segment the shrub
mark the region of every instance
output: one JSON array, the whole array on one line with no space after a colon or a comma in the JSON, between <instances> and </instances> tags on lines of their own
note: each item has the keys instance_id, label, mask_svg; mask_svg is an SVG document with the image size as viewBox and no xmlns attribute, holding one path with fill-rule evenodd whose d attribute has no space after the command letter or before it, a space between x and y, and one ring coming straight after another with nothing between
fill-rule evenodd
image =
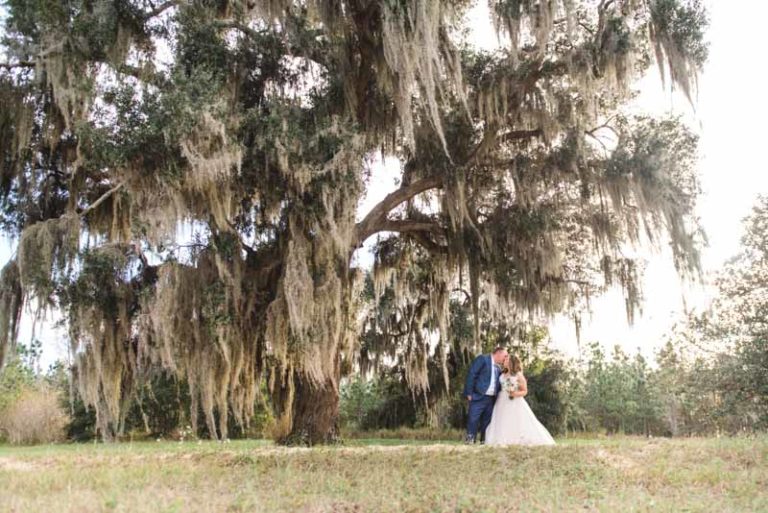
<instances>
[{"instance_id":1,"label":"shrub","mask_svg":"<svg viewBox=\"0 0 768 513\"><path fill-rule=\"evenodd\" d=\"M67 413L62 409L59 397L55 390L43 385L24 389L13 402L6 406L0 414L0 431L8 442L15 444L51 443L63 440L67 423Z\"/></svg>"},{"instance_id":2,"label":"shrub","mask_svg":"<svg viewBox=\"0 0 768 513\"><path fill-rule=\"evenodd\" d=\"M340 393L340 413L342 426L350 429L361 430L393 429L405 426L413 427L416 422L416 408L413 397L404 380L398 377L396 371L387 370L375 379L370 380L357 376L343 382Z\"/></svg>"},{"instance_id":3,"label":"shrub","mask_svg":"<svg viewBox=\"0 0 768 513\"><path fill-rule=\"evenodd\" d=\"M566 363L556 358L552 357L545 359L534 358L526 369L526 374L529 392L526 399L539 421L554 435L559 435L565 431L569 408L566 395L562 390L567 387L567 382L569 378L569 373Z\"/></svg>"}]
</instances>

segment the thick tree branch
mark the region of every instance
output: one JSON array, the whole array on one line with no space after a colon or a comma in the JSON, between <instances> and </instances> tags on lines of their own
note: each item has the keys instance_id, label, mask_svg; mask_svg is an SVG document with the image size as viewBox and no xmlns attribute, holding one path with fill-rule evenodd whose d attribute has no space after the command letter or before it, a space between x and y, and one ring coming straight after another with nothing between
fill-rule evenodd
<instances>
[{"instance_id":1,"label":"thick tree branch","mask_svg":"<svg viewBox=\"0 0 768 513\"><path fill-rule=\"evenodd\" d=\"M37 57L41 58L45 58L49 55L63 51L65 46L65 40L62 40L56 43L45 49L40 51Z\"/></svg>"},{"instance_id":2,"label":"thick tree branch","mask_svg":"<svg viewBox=\"0 0 768 513\"><path fill-rule=\"evenodd\" d=\"M612 126L607 122L590 130L585 130L585 134L592 136L598 131L604 128L609 130L613 132L616 137L619 138L620 136L619 132Z\"/></svg>"},{"instance_id":3,"label":"thick tree branch","mask_svg":"<svg viewBox=\"0 0 768 513\"><path fill-rule=\"evenodd\" d=\"M357 246L361 245L367 238L377 232L385 230L384 225L393 222L387 219L389 212L404 202L427 190L438 188L442 186L442 178L437 176L431 176L416 181L389 194L371 210L365 218L356 225Z\"/></svg>"},{"instance_id":4,"label":"thick tree branch","mask_svg":"<svg viewBox=\"0 0 768 513\"><path fill-rule=\"evenodd\" d=\"M430 233L437 235L444 235L444 230L437 224L429 221L413 220L409 219L405 220L394 220L386 219L377 225L377 232L385 231L403 233L420 245L431 254L443 254L447 252L447 247L439 244L427 235Z\"/></svg>"},{"instance_id":5,"label":"thick tree branch","mask_svg":"<svg viewBox=\"0 0 768 513\"><path fill-rule=\"evenodd\" d=\"M90 205L78 213L82 217L86 215L97 207L113 194L123 187L125 185L125 181L119 183L115 186L107 191L95 201Z\"/></svg>"},{"instance_id":6,"label":"thick tree branch","mask_svg":"<svg viewBox=\"0 0 768 513\"><path fill-rule=\"evenodd\" d=\"M446 254L448 250L446 246L441 245L435 242L430 238L429 238L425 232L416 231L414 232L409 232L407 235L415 241L431 254L436 255L442 254Z\"/></svg>"},{"instance_id":7,"label":"thick tree branch","mask_svg":"<svg viewBox=\"0 0 768 513\"><path fill-rule=\"evenodd\" d=\"M168 9L174 7L180 3L180 0L168 0L148 12L144 15L143 20L146 21L161 14Z\"/></svg>"},{"instance_id":8,"label":"thick tree branch","mask_svg":"<svg viewBox=\"0 0 768 513\"><path fill-rule=\"evenodd\" d=\"M595 285L587 280L569 279L560 277L548 276L541 281L541 287L546 286L551 283L566 284L574 284L583 287L592 287Z\"/></svg>"},{"instance_id":9,"label":"thick tree branch","mask_svg":"<svg viewBox=\"0 0 768 513\"><path fill-rule=\"evenodd\" d=\"M600 144L605 152L608 153L608 149L605 143L596 136L595 136L593 132L589 131L585 131L586 136L587 135Z\"/></svg>"},{"instance_id":10,"label":"thick tree branch","mask_svg":"<svg viewBox=\"0 0 768 513\"><path fill-rule=\"evenodd\" d=\"M10 63L4 62L0 63L0 68L12 69L17 68L30 68L35 66L35 63L31 61L20 61L15 63Z\"/></svg>"},{"instance_id":11,"label":"thick tree branch","mask_svg":"<svg viewBox=\"0 0 768 513\"><path fill-rule=\"evenodd\" d=\"M412 232L421 232L425 231L432 232L437 232L441 230L439 226L433 222L413 220L394 220L386 219L378 224L379 231L387 231L403 233Z\"/></svg>"},{"instance_id":12,"label":"thick tree branch","mask_svg":"<svg viewBox=\"0 0 768 513\"><path fill-rule=\"evenodd\" d=\"M590 35L594 36L595 31L594 30L593 28L589 26L585 23L580 21L579 23L578 21L579 26L580 26L586 30Z\"/></svg>"},{"instance_id":13,"label":"thick tree branch","mask_svg":"<svg viewBox=\"0 0 768 513\"><path fill-rule=\"evenodd\" d=\"M114 69L119 73L135 77L139 80L153 85L159 88L162 88L168 85L168 81L165 76L160 73L146 71L136 66L125 64L121 64Z\"/></svg>"},{"instance_id":14,"label":"thick tree branch","mask_svg":"<svg viewBox=\"0 0 768 513\"><path fill-rule=\"evenodd\" d=\"M472 298L471 294L465 289L461 287L457 288L451 289L451 293L456 292L460 292L464 294L466 302L469 303L471 302Z\"/></svg>"},{"instance_id":15,"label":"thick tree branch","mask_svg":"<svg viewBox=\"0 0 768 513\"><path fill-rule=\"evenodd\" d=\"M322 44L314 45L308 47L298 46L290 41L282 41L278 44L286 44L286 55L301 58L305 58L323 66L328 66L329 55L327 49ZM241 22L229 19L221 19L213 22L214 26L222 30L238 30L242 35L251 40L252 44L260 46L264 44L265 38L272 38L268 33L252 28ZM320 38L322 34L320 31L310 31L302 27L303 35L307 40Z\"/></svg>"},{"instance_id":16,"label":"thick tree branch","mask_svg":"<svg viewBox=\"0 0 768 513\"><path fill-rule=\"evenodd\" d=\"M498 137L501 142L507 142L532 138L539 137L543 135L542 129L535 129L533 130L517 130L506 133Z\"/></svg>"},{"instance_id":17,"label":"thick tree branch","mask_svg":"<svg viewBox=\"0 0 768 513\"><path fill-rule=\"evenodd\" d=\"M568 72L568 65L564 62L559 62L540 62L534 65L531 70L525 77L521 79L516 88L510 90L509 94L511 98L509 110L512 111L515 105L519 105L522 99L528 91L532 89L541 78L547 75L558 75ZM467 165L478 159L490 148L497 142L499 126L489 125L486 129L481 140L475 148L470 154L465 164ZM535 134L536 130L530 131L514 131L510 132L512 139L539 136L543 133L539 130L540 133Z\"/></svg>"},{"instance_id":18,"label":"thick tree branch","mask_svg":"<svg viewBox=\"0 0 768 513\"><path fill-rule=\"evenodd\" d=\"M238 30L248 37L255 38L259 37L259 32L238 21L227 19L222 20L216 20L214 23L217 28L224 29L234 29Z\"/></svg>"},{"instance_id":19,"label":"thick tree branch","mask_svg":"<svg viewBox=\"0 0 768 513\"><path fill-rule=\"evenodd\" d=\"M499 142L509 142L543 136L543 129L525 130L514 130L501 135L498 134L498 128L489 128L481 141L475 148L467 160L467 164L477 159L486 152L485 151Z\"/></svg>"},{"instance_id":20,"label":"thick tree branch","mask_svg":"<svg viewBox=\"0 0 768 513\"><path fill-rule=\"evenodd\" d=\"M248 255L253 257L257 256L257 251L250 245L246 243L240 231L238 230L236 225L231 220L227 220L228 227L230 228L232 234L237 237L241 247L245 250Z\"/></svg>"},{"instance_id":21,"label":"thick tree branch","mask_svg":"<svg viewBox=\"0 0 768 513\"><path fill-rule=\"evenodd\" d=\"M616 1L614 0L601 0L601 1L598 7L598 10L604 11L605 10L612 4Z\"/></svg>"}]
</instances>

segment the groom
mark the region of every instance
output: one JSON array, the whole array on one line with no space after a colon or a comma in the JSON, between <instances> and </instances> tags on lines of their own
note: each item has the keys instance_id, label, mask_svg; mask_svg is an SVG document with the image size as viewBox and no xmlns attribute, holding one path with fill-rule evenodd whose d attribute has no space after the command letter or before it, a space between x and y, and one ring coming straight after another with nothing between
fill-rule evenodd
<instances>
[{"instance_id":1,"label":"groom","mask_svg":"<svg viewBox=\"0 0 768 513\"><path fill-rule=\"evenodd\" d=\"M499 379L501 372L501 367L507 355L507 351L501 347L496 347L491 355L479 355L472 363L467 376L463 393L469 403L469 409L466 443L473 443L477 440L478 429L483 442L486 429L490 423L496 396L500 388Z\"/></svg>"}]
</instances>

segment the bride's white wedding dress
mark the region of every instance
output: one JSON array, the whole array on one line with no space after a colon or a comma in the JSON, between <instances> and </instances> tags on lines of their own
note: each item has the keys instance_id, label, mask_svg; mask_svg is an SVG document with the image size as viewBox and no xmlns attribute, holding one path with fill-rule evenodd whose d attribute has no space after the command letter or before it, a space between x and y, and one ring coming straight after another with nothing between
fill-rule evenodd
<instances>
[{"instance_id":1,"label":"bride's white wedding dress","mask_svg":"<svg viewBox=\"0 0 768 513\"><path fill-rule=\"evenodd\" d=\"M496 399L491 420L485 434L485 444L490 445L555 445L554 440L547 430L538 420L524 398L520 397L510 399L508 391L517 387L517 376L510 376L506 374L501 376L501 390Z\"/></svg>"}]
</instances>

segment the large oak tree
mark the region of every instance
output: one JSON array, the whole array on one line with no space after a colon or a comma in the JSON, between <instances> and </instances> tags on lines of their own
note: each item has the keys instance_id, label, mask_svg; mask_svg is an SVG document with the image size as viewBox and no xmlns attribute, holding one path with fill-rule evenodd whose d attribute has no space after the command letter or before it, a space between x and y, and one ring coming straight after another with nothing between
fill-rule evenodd
<instances>
[{"instance_id":1,"label":"large oak tree","mask_svg":"<svg viewBox=\"0 0 768 513\"><path fill-rule=\"evenodd\" d=\"M450 297L467 295L476 315L546 314L582 308L589 297L616 282L624 287L630 317L640 301L638 265L622 252L632 243L668 241L680 272L695 272L698 265L693 210L698 189L694 169L696 138L676 121L628 117L622 109L633 96L632 83L656 61L669 83L690 96L707 51L701 36L707 20L696 0L491 0L488 7L501 42L496 52L477 51L468 38L464 16L472 2L443 0L70 0L8 0L0 78L0 190L3 232L18 237L17 253L2 273L0 352L13 342L23 304L64 311L75 355L80 394L97 411L100 430L107 440L120 432L130 394L151 369L165 368L189 381L193 424L201 411L212 437L227 437L227 416L247 424L260 380L267 379L278 422L277 437L285 442L318 443L335 438L340 375L357 353L362 273L351 265L353 252L375 234L391 234L377 246L376 289L392 289L391 312L379 330L407 334L408 380L415 389L424 384L423 362L436 332L445 348ZM403 164L399 187L357 221L357 209L376 153L399 157Z\"/></svg>"}]
</instances>

